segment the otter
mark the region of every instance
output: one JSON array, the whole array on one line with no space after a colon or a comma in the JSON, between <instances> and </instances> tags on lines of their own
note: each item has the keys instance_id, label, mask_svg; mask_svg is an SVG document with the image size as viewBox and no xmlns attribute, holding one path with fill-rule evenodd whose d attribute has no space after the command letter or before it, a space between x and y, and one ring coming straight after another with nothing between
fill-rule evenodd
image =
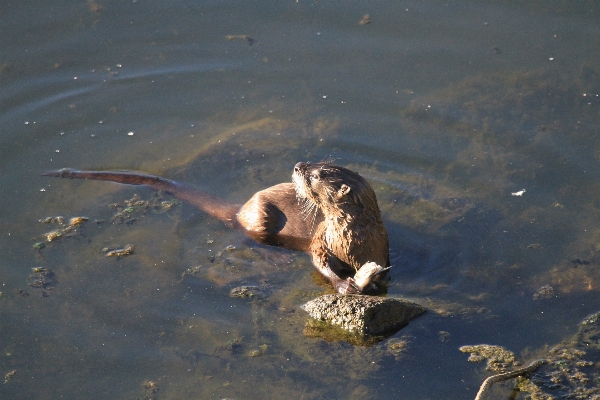
<instances>
[{"instance_id":1,"label":"otter","mask_svg":"<svg viewBox=\"0 0 600 400\"><path fill-rule=\"evenodd\" d=\"M43 173L44 176L109 181L125 184L148 186L157 190L162 190L194 206L232 226L242 228L250 238L261 244L277 246L309 253L318 272L330 282L336 291L342 294L370 293L381 289L382 279L390 265L388 235L382 220L375 193L369 183L356 172L325 162L316 163L300 162L295 165L292 177L293 183L281 183L257 192L243 205L231 203L188 185L154 175L128 171L94 171L76 170L67 168Z\"/></svg>"}]
</instances>

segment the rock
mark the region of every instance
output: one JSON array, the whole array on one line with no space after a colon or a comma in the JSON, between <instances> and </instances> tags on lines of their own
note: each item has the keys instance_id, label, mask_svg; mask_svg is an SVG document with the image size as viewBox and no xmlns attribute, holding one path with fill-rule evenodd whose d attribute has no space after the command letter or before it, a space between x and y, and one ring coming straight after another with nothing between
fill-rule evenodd
<instances>
[{"instance_id":1,"label":"rock","mask_svg":"<svg viewBox=\"0 0 600 400\"><path fill-rule=\"evenodd\" d=\"M415 303L406 300L362 295L352 295L331 294L321 296L306 303L302 307L313 318L319 321L324 321L342 328L347 331L361 335L382 335L399 330L413 318L425 312L425 308Z\"/></svg>"}]
</instances>

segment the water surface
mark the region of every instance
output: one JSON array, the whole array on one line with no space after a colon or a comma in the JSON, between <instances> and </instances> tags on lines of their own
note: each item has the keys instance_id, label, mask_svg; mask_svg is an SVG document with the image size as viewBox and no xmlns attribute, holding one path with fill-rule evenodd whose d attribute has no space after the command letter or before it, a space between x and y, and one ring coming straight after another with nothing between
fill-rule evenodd
<instances>
[{"instance_id":1,"label":"water surface","mask_svg":"<svg viewBox=\"0 0 600 400\"><path fill-rule=\"evenodd\" d=\"M599 297L600 139L599 10L594 2L546 2L541 5L507 1L492 5L469 2L352 2L110 1L52 1L2 4L0 56L0 292L0 375L16 371L0 389L1 398L348 398L471 399L486 376L485 365L469 363L459 346L483 343L505 346L523 363L544 355L548 348L578 332L577 324L599 308ZM187 205L136 213L124 222L114 218L115 205L138 195L153 202L173 200L147 189L97 182L54 180L38 176L42 171L64 167L141 170L188 182L240 203L258 190L289 179L295 162L330 158L365 175L376 191L390 236L392 268L389 295L409 298L432 309L393 336L370 348L305 336L302 303L329 290L313 272L307 255L258 247L240 234ZM39 223L40 218L88 216L89 222L57 241L45 242L44 234L61 225ZM266 296L250 299L230 298L230 289L242 285L260 285ZM135 254L117 259L104 257L103 248L134 244ZM31 268L46 268L53 272L42 285ZM508 397L512 384L495 387L495 395ZM390 345L401 340L409 344L398 354ZM371 16L371 24L358 25L365 13ZM552 287L548 297L539 288Z\"/></svg>"}]
</instances>

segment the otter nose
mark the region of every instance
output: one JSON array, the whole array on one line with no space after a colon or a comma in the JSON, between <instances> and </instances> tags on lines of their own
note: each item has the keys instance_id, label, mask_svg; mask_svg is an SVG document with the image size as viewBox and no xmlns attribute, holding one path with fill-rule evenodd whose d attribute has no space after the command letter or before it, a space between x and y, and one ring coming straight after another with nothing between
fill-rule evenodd
<instances>
[{"instance_id":1,"label":"otter nose","mask_svg":"<svg viewBox=\"0 0 600 400\"><path fill-rule=\"evenodd\" d=\"M301 172L306 167L306 163L302 162L298 162L295 166L294 168L294 172Z\"/></svg>"}]
</instances>

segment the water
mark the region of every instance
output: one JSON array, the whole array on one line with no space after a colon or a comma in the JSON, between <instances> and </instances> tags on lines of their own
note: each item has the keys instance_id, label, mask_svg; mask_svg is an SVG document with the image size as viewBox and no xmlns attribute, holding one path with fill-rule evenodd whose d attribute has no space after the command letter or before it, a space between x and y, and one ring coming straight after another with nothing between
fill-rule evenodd
<instances>
[{"instance_id":1,"label":"water","mask_svg":"<svg viewBox=\"0 0 600 400\"><path fill-rule=\"evenodd\" d=\"M0 389L0 398L352 398L471 399L488 373L457 350L461 345L485 343L507 347L522 363L544 355L548 347L570 337L584 317L598 310L600 140L599 10L594 2L499 3L391 2L160 2L154 1L6 2L2 6L0 66L0 284L0 374L15 373ZM157 195L150 190L97 182L54 180L38 176L42 171L62 167L142 170L195 184L234 201L243 202L255 191L289 179L294 162L330 158L363 174L375 187L390 235L393 270L389 295L411 298L432 310L392 337L370 348L306 337L303 332L306 317L297 306L327 290L315 277L307 255L256 247L240 234L186 205L138 214L128 223L110 223L116 211L108 206L139 195L145 200ZM38 220L54 215L90 217L74 234L33 249L58 224L42 224ZM261 285L267 293L263 299L229 298L229 290L242 284ZM104 257L102 248L134 244L136 254L118 259ZM31 268L46 268L54 272L44 287L37 287ZM551 298L533 298L544 285L553 287ZM389 348L398 339L409 343L400 355ZM496 387L495 395L507 397L512 384ZM368 13L371 24L357 24Z\"/></svg>"}]
</instances>

